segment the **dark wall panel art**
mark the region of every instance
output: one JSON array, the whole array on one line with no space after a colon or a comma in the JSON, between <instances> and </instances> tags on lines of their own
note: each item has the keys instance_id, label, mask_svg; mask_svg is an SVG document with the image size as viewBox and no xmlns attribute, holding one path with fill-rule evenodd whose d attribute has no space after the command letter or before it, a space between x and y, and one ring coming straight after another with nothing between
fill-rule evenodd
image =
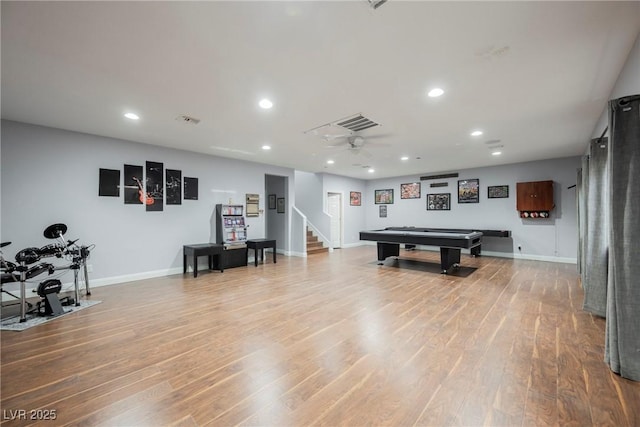
<instances>
[{"instance_id":1,"label":"dark wall panel art","mask_svg":"<svg viewBox=\"0 0 640 427\"><path fill-rule=\"evenodd\" d=\"M164 191L163 182L164 163L147 161L146 164L146 190L147 194L146 209L148 211L163 211L163 195Z\"/></svg>"},{"instance_id":2,"label":"dark wall panel art","mask_svg":"<svg viewBox=\"0 0 640 427\"><path fill-rule=\"evenodd\" d=\"M198 200L198 178L184 177L184 200Z\"/></svg>"},{"instance_id":3,"label":"dark wall panel art","mask_svg":"<svg viewBox=\"0 0 640 427\"><path fill-rule=\"evenodd\" d=\"M166 169L166 180L165 184L166 190L166 205L181 205L182 199L182 172L179 170Z\"/></svg>"},{"instance_id":4,"label":"dark wall panel art","mask_svg":"<svg viewBox=\"0 0 640 427\"><path fill-rule=\"evenodd\" d=\"M144 198L143 175L143 166L130 165L124 164L124 204L143 204Z\"/></svg>"},{"instance_id":5,"label":"dark wall panel art","mask_svg":"<svg viewBox=\"0 0 640 427\"><path fill-rule=\"evenodd\" d=\"M106 169L100 168L99 173L99 196L120 197L120 170Z\"/></svg>"}]
</instances>

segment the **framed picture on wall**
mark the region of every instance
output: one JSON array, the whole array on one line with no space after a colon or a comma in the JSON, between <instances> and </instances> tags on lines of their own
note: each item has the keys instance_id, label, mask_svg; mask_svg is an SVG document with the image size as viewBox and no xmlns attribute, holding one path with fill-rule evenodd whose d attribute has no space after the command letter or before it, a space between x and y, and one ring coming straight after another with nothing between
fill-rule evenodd
<instances>
[{"instance_id":1,"label":"framed picture on wall","mask_svg":"<svg viewBox=\"0 0 640 427\"><path fill-rule=\"evenodd\" d=\"M435 193L433 194L427 194L427 201L426 210L450 210L450 193Z\"/></svg>"},{"instance_id":2,"label":"framed picture on wall","mask_svg":"<svg viewBox=\"0 0 640 427\"><path fill-rule=\"evenodd\" d=\"M361 192L352 192L354 191L350 192L350 205L353 206L361 206Z\"/></svg>"},{"instance_id":3,"label":"framed picture on wall","mask_svg":"<svg viewBox=\"0 0 640 427\"><path fill-rule=\"evenodd\" d=\"M419 199L421 196L421 184L418 182L412 183L401 184L401 199Z\"/></svg>"},{"instance_id":4,"label":"framed picture on wall","mask_svg":"<svg viewBox=\"0 0 640 427\"><path fill-rule=\"evenodd\" d=\"M268 195L268 209L276 209L276 196L275 194L272 194Z\"/></svg>"},{"instance_id":5,"label":"framed picture on wall","mask_svg":"<svg viewBox=\"0 0 640 427\"><path fill-rule=\"evenodd\" d=\"M198 178L190 177L184 177L184 200L198 200Z\"/></svg>"},{"instance_id":6,"label":"framed picture on wall","mask_svg":"<svg viewBox=\"0 0 640 427\"><path fill-rule=\"evenodd\" d=\"M375 204L393 204L394 202L394 198L393 189L383 189L381 190L375 190L375 197L374 195Z\"/></svg>"},{"instance_id":7,"label":"framed picture on wall","mask_svg":"<svg viewBox=\"0 0 640 427\"><path fill-rule=\"evenodd\" d=\"M488 189L488 198L508 198L509 196L509 186L507 185L502 185L498 186L489 186Z\"/></svg>"},{"instance_id":8,"label":"framed picture on wall","mask_svg":"<svg viewBox=\"0 0 640 427\"><path fill-rule=\"evenodd\" d=\"M379 206L379 217L382 218L386 218L387 216L387 207L386 205L383 205Z\"/></svg>"},{"instance_id":9,"label":"framed picture on wall","mask_svg":"<svg viewBox=\"0 0 640 427\"><path fill-rule=\"evenodd\" d=\"M469 179L465 180L458 180L458 203L479 203L479 179Z\"/></svg>"},{"instance_id":10,"label":"framed picture on wall","mask_svg":"<svg viewBox=\"0 0 640 427\"><path fill-rule=\"evenodd\" d=\"M277 198L277 213L285 213L285 198Z\"/></svg>"},{"instance_id":11,"label":"framed picture on wall","mask_svg":"<svg viewBox=\"0 0 640 427\"><path fill-rule=\"evenodd\" d=\"M120 193L120 170L107 169L99 168L99 196L119 197Z\"/></svg>"},{"instance_id":12,"label":"framed picture on wall","mask_svg":"<svg viewBox=\"0 0 640 427\"><path fill-rule=\"evenodd\" d=\"M182 201L182 172L179 170L165 169L165 196L167 205L181 205Z\"/></svg>"}]
</instances>

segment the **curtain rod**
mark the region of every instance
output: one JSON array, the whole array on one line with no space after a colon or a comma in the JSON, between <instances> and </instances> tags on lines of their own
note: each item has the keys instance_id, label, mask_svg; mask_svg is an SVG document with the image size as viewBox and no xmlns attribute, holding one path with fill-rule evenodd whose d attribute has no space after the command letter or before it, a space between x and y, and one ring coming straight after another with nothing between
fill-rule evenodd
<instances>
[{"instance_id":1,"label":"curtain rod","mask_svg":"<svg viewBox=\"0 0 640 427\"><path fill-rule=\"evenodd\" d=\"M606 126L600 138L599 137L600 142L604 137L608 130L608 126Z\"/></svg>"}]
</instances>

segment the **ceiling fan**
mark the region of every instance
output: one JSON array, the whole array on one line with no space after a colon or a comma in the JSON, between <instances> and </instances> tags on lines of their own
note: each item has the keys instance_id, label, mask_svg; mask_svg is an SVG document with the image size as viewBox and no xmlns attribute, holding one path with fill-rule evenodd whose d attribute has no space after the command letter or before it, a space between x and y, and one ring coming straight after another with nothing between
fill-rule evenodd
<instances>
[{"instance_id":1,"label":"ceiling fan","mask_svg":"<svg viewBox=\"0 0 640 427\"><path fill-rule=\"evenodd\" d=\"M374 135L366 137L352 134L340 135L325 135L325 140L329 141L340 140L332 145L325 146L328 148L344 147L344 150L354 154L361 154L366 157L370 157L372 156L370 152L363 149L364 145L376 147L374 146L382 147L389 146L389 144L370 142L368 140L388 137L388 135Z\"/></svg>"}]
</instances>

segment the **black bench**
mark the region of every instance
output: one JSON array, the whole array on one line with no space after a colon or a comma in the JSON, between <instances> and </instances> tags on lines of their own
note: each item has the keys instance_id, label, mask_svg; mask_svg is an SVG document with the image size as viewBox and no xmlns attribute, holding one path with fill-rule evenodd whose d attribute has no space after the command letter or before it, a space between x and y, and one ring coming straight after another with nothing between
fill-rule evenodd
<instances>
[{"instance_id":1,"label":"black bench","mask_svg":"<svg viewBox=\"0 0 640 427\"><path fill-rule=\"evenodd\" d=\"M213 256L219 256L218 263L221 272L225 271L223 268L224 264L223 260L224 254L224 246L219 244L207 243L203 244L183 245L183 273L187 273L188 257L192 257L192 264L194 277L197 277L198 269L197 258L200 256L208 256L208 260L209 270L213 269Z\"/></svg>"},{"instance_id":2,"label":"black bench","mask_svg":"<svg viewBox=\"0 0 640 427\"><path fill-rule=\"evenodd\" d=\"M254 249L254 262L256 267L258 264L258 252L259 250L264 263L264 248L273 248L273 262L276 263L276 240L266 239L252 239L246 241L247 249ZM247 252L247 262L248 260L248 250Z\"/></svg>"}]
</instances>

